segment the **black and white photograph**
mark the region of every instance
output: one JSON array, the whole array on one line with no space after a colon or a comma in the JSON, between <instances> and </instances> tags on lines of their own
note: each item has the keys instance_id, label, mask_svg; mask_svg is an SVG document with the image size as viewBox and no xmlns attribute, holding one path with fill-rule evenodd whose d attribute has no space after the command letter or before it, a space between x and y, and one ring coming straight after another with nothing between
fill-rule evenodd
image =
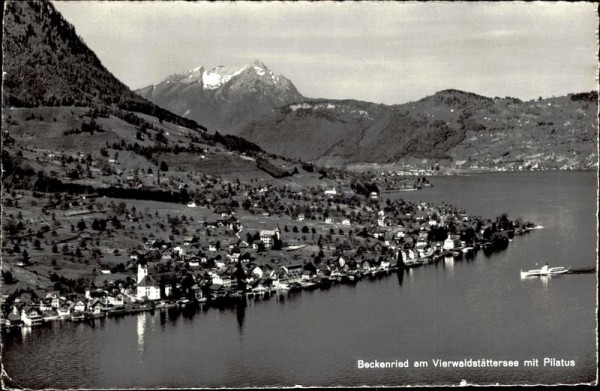
<instances>
[{"instance_id":1,"label":"black and white photograph","mask_svg":"<svg viewBox=\"0 0 600 391\"><path fill-rule=\"evenodd\" d=\"M123 1L9 0L3 1L2 67L1 276L0 283L1 389L20 390L339 388L598 385L598 188L599 154L598 73L599 7L597 2L303 1Z\"/></svg>"}]
</instances>

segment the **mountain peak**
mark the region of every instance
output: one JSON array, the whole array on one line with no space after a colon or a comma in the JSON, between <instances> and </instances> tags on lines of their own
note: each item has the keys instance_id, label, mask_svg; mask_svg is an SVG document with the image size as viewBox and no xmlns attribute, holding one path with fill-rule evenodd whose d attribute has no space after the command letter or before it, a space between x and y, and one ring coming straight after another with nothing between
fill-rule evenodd
<instances>
[{"instance_id":1,"label":"mountain peak","mask_svg":"<svg viewBox=\"0 0 600 391\"><path fill-rule=\"evenodd\" d=\"M264 63L259 60L256 60L251 64L261 68L268 69Z\"/></svg>"},{"instance_id":2,"label":"mountain peak","mask_svg":"<svg viewBox=\"0 0 600 391\"><path fill-rule=\"evenodd\" d=\"M258 60L239 66L226 66L220 65L209 70L200 66L189 71L171 76L155 86L143 88L137 91L141 96L186 117L201 119L210 125L225 131L232 131L240 123L256 119L261 115L270 112L273 108L301 101L306 99L296 89L292 82L283 76L274 74L263 62Z\"/></svg>"}]
</instances>

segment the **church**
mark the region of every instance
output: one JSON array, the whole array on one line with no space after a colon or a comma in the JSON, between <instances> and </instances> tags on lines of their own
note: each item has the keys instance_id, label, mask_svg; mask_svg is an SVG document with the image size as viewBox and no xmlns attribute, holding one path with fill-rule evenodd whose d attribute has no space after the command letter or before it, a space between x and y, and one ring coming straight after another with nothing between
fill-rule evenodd
<instances>
[{"instance_id":1,"label":"church","mask_svg":"<svg viewBox=\"0 0 600 391\"><path fill-rule=\"evenodd\" d=\"M136 296L137 300L157 300L161 299L160 286L158 282L152 277L148 275L148 269L146 263L138 262L137 283L137 289ZM170 286L165 286L165 295L168 296L170 295Z\"/></svg>"}]
</instances>

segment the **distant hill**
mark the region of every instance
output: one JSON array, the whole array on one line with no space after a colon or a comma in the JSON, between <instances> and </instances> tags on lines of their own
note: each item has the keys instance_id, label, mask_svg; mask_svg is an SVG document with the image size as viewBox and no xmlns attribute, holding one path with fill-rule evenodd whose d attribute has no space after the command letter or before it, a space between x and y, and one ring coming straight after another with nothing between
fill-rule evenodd
<instances>
[{"instance_id":1,"label":"distant hill","mask_svg":"<svg viewBox=\"0 0 600 391\"><path fill-rule=\"evenodd\" d=\"M597 167L597 92L524 102L514 98L491 98L456 90L445 90L415 102L398 105L380 105L361 101L314 100L293 104L277 109L240 130L239 135L259 145L267 151L322 164L341 165L360 162L391 163L413 159L441 160L446 164L487 167L502 164L526 165L543 164L558 168L565 166L583 168Z\"/></svg>"},{"instance_id":2,"label":"distant hill","mask_svg":"<svg viewBox=\"0 0 600 391\"><path fill-rule=\"evenodd\" d=\"M261 62L256 61L239 67L219 67L209 70L199 67L180 74L171 75L159 84L146 87L136 91L141 96L177 114L202 122L211 129L215 129L229 134L241 125L257 119L274 108L306 99L297 90L290 80L281 75L276 75Z\"/></svg>"},{"instance_id":3,"label":"distant hill","mask_svg":"<svg viewBox=\"0 0 600 391\"><path fill-rule=\"evenodd\" d=\"M73 26L67 22L49 1L8 1L4 7L3 46L3 70L4 74L3 107L72 106L112 105L127 110L132 110L156 116L161 119L194 129L205 129L194 121L177 116L149 102L135 94L108 71L96 56L77 35Z\"/></svg>"}]
</instances>

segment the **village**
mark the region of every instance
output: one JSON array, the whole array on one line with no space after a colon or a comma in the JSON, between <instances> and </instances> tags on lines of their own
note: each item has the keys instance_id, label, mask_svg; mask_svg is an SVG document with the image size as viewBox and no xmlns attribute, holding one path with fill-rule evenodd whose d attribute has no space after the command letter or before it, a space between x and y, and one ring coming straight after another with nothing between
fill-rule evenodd
<instances>
[{"instance_id":1,"label":"village","mask_svg":"<svg viewBox=\"0 0 600 391\"><path fill-rule=\"evenodd\" d=\"M355 284L363 278L378 278L392 272L439 262L445 257L470 258L480 249L487 254L506 248L513 236L528 232L535 224L518 220L510 221L505 214L492 220L467 215L464 210L448 205L417 204L385 198L373 183L340 181L334 186L308 187L302 190L250 182L228 181L215 178L205 184L203 197L194 197L185 204L138 200L110 199L96 195L51 194L47 195L25 191L13 192L5 197L4 214L2 327L31 327L58 320L83 321L147 311L238 303L245 300L258 300L305 289L326 289L333 284Z\"/></svg>"}]
</instances>

